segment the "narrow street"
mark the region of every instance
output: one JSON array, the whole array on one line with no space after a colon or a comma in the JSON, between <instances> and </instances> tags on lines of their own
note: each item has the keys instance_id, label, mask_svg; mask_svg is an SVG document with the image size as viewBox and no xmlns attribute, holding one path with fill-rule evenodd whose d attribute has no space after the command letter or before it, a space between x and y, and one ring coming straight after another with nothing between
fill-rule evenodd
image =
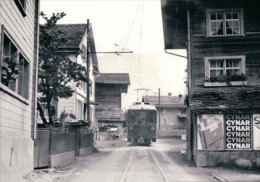
<instances>
[{"instance_id":1,"label":"narrow street","mask_svg":"<svg viewBox=\"0 0 260 182\"><path fill-rule=\"evenodd\" d=\"M99 149L99 152L91 154L85 157L82 157L71 163L62 167L58 168L53 172L35 172L35 175L28 176L27 181L39 181L76 182L86 181L95 182L144 182L142 181L151 182L179 182L190 181L195 182L214 181L218 181L203 168L197 168L193 165L188 163L180 151L186 148L186 142L179 139L170 138L168 139L160 139L155 143L150 146L134 146L128 142L124 141L116 145L121 145L113 148L113 144L109 147Z\"/></svg>"}]
</instances>

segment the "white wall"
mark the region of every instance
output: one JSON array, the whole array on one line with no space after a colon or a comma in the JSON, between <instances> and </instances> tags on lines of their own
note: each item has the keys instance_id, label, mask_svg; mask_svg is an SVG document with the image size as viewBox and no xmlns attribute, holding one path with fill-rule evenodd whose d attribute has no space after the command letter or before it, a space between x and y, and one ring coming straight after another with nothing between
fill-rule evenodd
<instances>
[{"instance_id":1,"label":"white wall","mask_svg":"<svg viewBox=\"0 0 260 182\"><path fill-rule=\"evenodd\" d=\"M0 96L0 174L0 182L7 182L16 181L23 175L33 169L33 147L34 149L33 141L31 137L32 127L32 108L34 109L32 103L35 86L32 82L33 80L34 56L34 28L35 8L35 4L34 0L27 0L26 9L26 16L24 18L14 2L14 0L0 0L0 26L5 25L4 26L11 38L18 47L21 52L26 56L30 64L29 91L29 99L25 99L19 96L5 86L1 85ZM1 28L0 35L3 33ZM1 45L3 40L0 38ZM20 100L16 98L20 98Z\"/></svg>"}]
</instances>

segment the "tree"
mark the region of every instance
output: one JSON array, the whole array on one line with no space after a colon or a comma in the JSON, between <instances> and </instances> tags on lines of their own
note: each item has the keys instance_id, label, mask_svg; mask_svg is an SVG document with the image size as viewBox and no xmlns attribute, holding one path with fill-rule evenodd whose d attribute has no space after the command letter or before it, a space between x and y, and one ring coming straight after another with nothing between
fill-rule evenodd
<instances>
[{"instance_id":1,"label":"tree","mask_svg":"<svg viewBox=\"0 0 260 182\"><path fill-rule=\"evenodd\" d=\"M46 22L42 25L40 25L39 52L39 70L38 75L39 81L38 86L38 90L43 96L45 100L46 104L46 108L48 112L49 124L53 124L53 118L52 118L55 113L55 109L52 105L52 100L58 101L59 98L68 98L72 96L75 91L67 84L73 81L77 83L81 80L87 82L86 73L86 68L69 59L67 53L61 53L60 49L70 40L66 37L65 30L59 29L57 27L57 22L65 16L65 12L59 13L53 13L49 19L42 11L41 15ZM47 124L43 118L44 123Z\"/></svg>"}]
</instances>

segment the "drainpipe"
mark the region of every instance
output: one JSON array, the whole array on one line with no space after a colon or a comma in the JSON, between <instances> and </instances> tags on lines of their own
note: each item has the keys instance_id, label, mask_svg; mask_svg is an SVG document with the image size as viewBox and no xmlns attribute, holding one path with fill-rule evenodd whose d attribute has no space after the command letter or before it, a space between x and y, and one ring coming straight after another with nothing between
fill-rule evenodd
<instances>
[{"instance_id":1,"label":"drainpipe","mask_svg":"<svg viewBox=\"0 0 260 182\"><path fill-rule=\"evenodd\" d=\"M37 125L37 93L38 75L38 60L39 50L38 52L39 44L39 12L40 2L41 1L37 0L35 2L35 12L34 31L34 55L33 59L34 65L33 64L34 69L33 74L33 82L32 82L35 86L32 97L32 111L31 115L32 119L31 137L34 141L36 139Z\"/></svg>"},{"instance_id":2,"label":"drainpipe","mask_svg":"<svg viewBox=\"0 0 260 182\"><path fill-rule=\"evenodd\" d=\"M191 92L191 42L190 17L189 3L187 1L187 58L188 64L187 62L187 67L188 81L187 79L188 85L188 96L190 96ZM187 152L188 160L192 160L193 156L193 125L192 121L191 116L190 106L188 106L187 113L187 124L188 122L187 129Z\"/></svg>"}]
</instances>

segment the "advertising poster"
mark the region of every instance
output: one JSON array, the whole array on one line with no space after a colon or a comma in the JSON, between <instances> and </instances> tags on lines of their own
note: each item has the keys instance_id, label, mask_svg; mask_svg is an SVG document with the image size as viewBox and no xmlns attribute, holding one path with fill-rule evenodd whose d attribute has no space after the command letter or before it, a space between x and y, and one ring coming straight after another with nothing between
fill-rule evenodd
<instances>
[{"instance_id":1,"label":"advertising poster","mask_svg":"<svg viewBox=\"0 0 260 182\"><path fill-rule=\"evenodd\" d=\"M197 128L198 134L197 132L198 144L198 149L201 150L224 150L224 142L223 115L221 114L201 114L203 115L199 115L197 119Z\"/></svg>"},{"instance_id":2,"label":"advertising poster","mask_svg":"<svg viewBox=\"0 0 260 182\"><path fill-rule=\"evenodd\" d=\"M254 137L253 135L254 139L254 149L256 150L260 150L260 114L253 114L253 129Z\"/></svg>"},{"instance_id":3,"label":"advertising poster","mask_svg":"<svg viewBox=\"0 0 260 182\"><path fill-rule=\"evenodd\" d=\"M229 115L225 115L225 119L226 139L226 149L229 150L238 150L242 149L245 150L250 149L252 148L251 137L251 115L249 114L227 114Z\"/></svg>"}]
</instances>

